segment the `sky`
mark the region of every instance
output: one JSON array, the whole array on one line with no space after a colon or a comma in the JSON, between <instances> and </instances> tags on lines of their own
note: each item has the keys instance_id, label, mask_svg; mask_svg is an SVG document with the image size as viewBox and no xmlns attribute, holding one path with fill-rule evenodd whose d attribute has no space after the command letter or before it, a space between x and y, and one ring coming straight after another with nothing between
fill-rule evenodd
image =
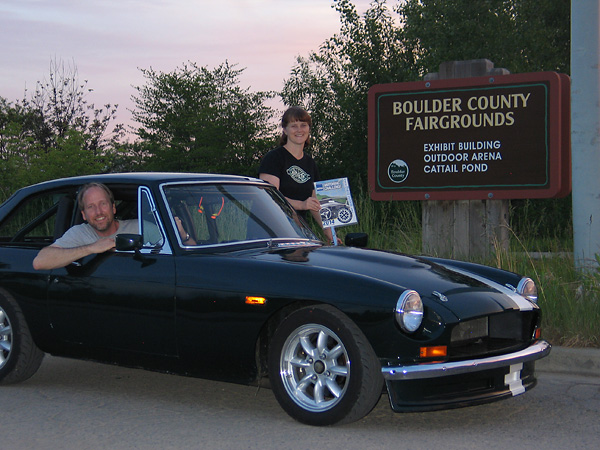
<instances>
[{"instance_id":1,"label":"sky","mask_svg":"<svg viewBox=\"0 0 600 450\"><path fill-rule=\"evenodd\" d=\"M0 0L0 96L13 103L24 98L25 88L32 94L37 82L48 78L52 61L63 63L67 69L75 67L80 81L87 80L87 87L94 90L85 99L98 106L108 103L119 104L116 123L131 125L132 96L136 92L133 86L143 86L145 81L140 69L153 69L159 72L172 72L190 61L212 69L226 61L245 69L240 79L240 87L255 91L280 90L298 56L306 56L339 31L339 15L332 6L332 0L45 0ZM359 14L367 10L370 0L354 0Z\"/></svg>"}]
</instances>

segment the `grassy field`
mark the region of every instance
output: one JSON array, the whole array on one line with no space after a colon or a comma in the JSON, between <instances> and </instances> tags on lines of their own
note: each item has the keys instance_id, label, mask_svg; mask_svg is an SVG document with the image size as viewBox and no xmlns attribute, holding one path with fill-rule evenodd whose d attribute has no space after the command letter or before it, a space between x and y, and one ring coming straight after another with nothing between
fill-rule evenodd
<instances>
[{"instance_id":1,"label":"grassy field","mask_svg":"<svg viewBox=\"0 0 600 450\"><path fill-rule=\"evenodd\" d=\"M583 273L575 269L570 239L562 239L554 237L541 237L535 230L527 230L520 236L513 232L509 251L496 251L488 261L474 261L481 263L519 273L530 277L536 281L543 320L543 336L554 345L577 347L600 347L600 271ZM362 231L369 234L369 247L413 254L422 254L421 245L421 215L419 205L414 202L372 202L368 196L360 192L353 195L356 209L359 219L359 224L335 229L341 238L348 232Z\"/></svg>"}]
</instances>

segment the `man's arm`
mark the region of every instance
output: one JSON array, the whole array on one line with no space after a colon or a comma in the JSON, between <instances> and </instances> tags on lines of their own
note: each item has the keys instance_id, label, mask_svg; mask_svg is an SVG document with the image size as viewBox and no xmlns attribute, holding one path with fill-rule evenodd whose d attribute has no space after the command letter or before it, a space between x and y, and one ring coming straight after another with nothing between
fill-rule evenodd
<instances>
[{"instance_id":1,"label":"man's arm","mask_svg":"<svg viewBox=\"0 0 600 450\"><path fill-rule=\"evenodd\" d=\"M66 266L71 263L88 255L102 253L115 248L115 240L111 238L103 238L93 243L88 245L72 248L63 248L55 245L51 245L42 249L38 254L33 261L33 267L37 270L48 270Z\"/></svg>"}]
</instances>

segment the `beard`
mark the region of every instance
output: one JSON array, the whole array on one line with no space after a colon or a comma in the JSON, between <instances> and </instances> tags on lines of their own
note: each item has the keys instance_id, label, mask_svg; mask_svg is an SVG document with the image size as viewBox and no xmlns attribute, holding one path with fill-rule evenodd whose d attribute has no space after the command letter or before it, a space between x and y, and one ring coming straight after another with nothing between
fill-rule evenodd
<instances>
[{"instance_id":1,"label":"beard","mask_svg":"<svg viewBox=\"0 0 600 450\"><path fill-rule=\"evenodd\" d=\"M114 221L114 217L107 217L106 220L98 221L95 219L91 221L88 222L95 230L99 232L103 232L109 229L112 225Z\"/></svg>"}]
</instances>

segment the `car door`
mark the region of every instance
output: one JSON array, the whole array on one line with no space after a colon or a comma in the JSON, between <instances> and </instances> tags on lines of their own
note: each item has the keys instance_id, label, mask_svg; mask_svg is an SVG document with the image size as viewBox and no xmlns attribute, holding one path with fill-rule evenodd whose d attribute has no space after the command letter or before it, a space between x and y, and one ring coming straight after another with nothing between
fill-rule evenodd
<instances>
[{"instance_id":1,"label":"car door","mask_svg":"<svg viewBox=\"0 0 600 450\"><path fill-rule=\"evenodd\" d=\"M53 270L49 276L48 303L51 325L58 338L64 341L88 347L130 351L151 354L175 356L177 352L175 336L175 279L174 258L165 237L164 228L157 214L154 201L149 190L142 187L138 193L138 215L142 234L153 226L162 236L160 242L150 242L139 252L109 252L89 256L64 268Z\"/></svg>"}]
</instances>

